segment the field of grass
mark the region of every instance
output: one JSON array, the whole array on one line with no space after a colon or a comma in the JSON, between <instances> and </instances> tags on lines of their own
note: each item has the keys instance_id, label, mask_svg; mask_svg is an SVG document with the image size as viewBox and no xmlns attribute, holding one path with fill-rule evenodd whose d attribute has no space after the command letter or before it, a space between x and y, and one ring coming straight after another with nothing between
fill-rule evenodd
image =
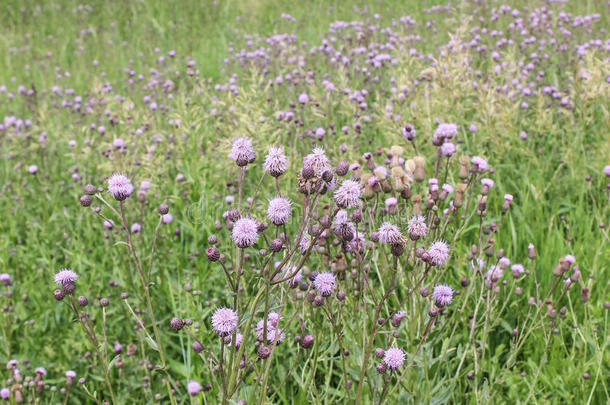
<instances>
[{"instance_id":1,"label":"field of grass","mask_svg":"<svg viewBox=\"0 0 610 405\"><path fill-rule=\"evenodd\" d=\"M610 4L603 1L285 1L16 1L0 1L0 202L5 214L0 225L0 361L0 403L135 403L262 404L476 403L605 404L610 402L610 312ZM238 248L233 225L246 215L269 224L251 247ZM216 310L226 306L237 311L242 345L234 346L235 330L223 339L211 319ZM268 200L280 194L293 202L287 224L275 226L268 217ZM289 163L276 182L263 164L270 146L282 146ZM124 172L135 189L121 202L107 189L110 175ZM342 182L351 178L361 186L357 207L340 203ZM397 226L406 238L388 244L378 232L386 221ZM435 241L446 240L451 252L443 264L429 261ZM234 139L250 137L257 158L241 166L231 157L251 148ZM420 238L410 237L408 223L415 214L423 215L428 232ZM453 302L442 306L432 292L439 283L453 287ZM333 294L326 296L316 279L327 271L337 278ZM54 284L54 275L66 267L79 274L75 283ZM406 357L394 371L383 355L398 347ZM321 185L307 195L302 184L315 180ZM272 240L281 240L282 250L270 253ZM320 171L311 161L329 158ZM490 167L478 167L476 157L483 157Z\"/></svg>"}]
</instances>

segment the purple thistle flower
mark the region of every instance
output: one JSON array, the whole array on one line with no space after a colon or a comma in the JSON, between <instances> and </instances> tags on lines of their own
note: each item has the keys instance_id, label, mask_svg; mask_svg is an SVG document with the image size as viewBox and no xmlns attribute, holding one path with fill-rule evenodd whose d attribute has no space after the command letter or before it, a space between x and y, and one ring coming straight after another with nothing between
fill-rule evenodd
<instances>
[{"instance_id":1,"label":"purple thistle flower","mask_svg":"<svg viewBox=\"0 0 610 405\"><path fill-rule=\"evenodd\" d=\"M39 168L35 165L32 165L28 166L28 172L31 174L36 174L38 169Z\"/></svg>"},{"instance_id":2,"label":"purple thistle flower","mask_svg":"<svg viewBox=\"0 0 610 405\"><path fill-rule=\"evenodd\" d=\"M483 158L479 156L475 156L471 159L472 163L475 167L478 172L481 172L487 169L488 166L488 162Z\"/></svg>"},{"instance_id":3,"label":"purple thistle flower","mask_svg":"<svg viewBox=\"0 0 610 405\"><path fill-rule=\"evenodd\" d=\"M379 239L382 243L393 244L400 244L404 242L404 238L400 231L398 227L388 222L384 222L380 227L378 231L379 235Z\"/></svg>"},{"instance_id":4,"label":"purple thistle flower","mask_svg":"<svg viewBox=\"0 0 610 405\"><path fill-rule=\"evenodd\" d=\"M456 153L456 146L451 142L446 142L441 145L441 154L444 156L449 157Z\"/></svg>"},{"instance_id":5,"label":"purple thistle flower","mask_svg":"<svg viewBox=\"0 0 610 405\"><path fill-rule=\"evenodd\" d=\"M386 350L384 356L383 361L390 369L395 370L402 366L405 360L405 354L402 349L393 347Z\"/></svg>"},{"instance_id":6,"label":"purple thistle flower","mask_svg":"<svg viewBox=\"0 0 610 405\"><path fill-rule=\"evenodd\" d=\"M282 147L269 147L269 151L265 158L263 165L264 171L268 173L274 177L278 177L286 171L288 166L288 161L285 155L284 155Z\"/></svg>"},{"instance_id":7,"label":"purple thistle flower","mask_svg":"<svg viewBox=\"0 0 610 405\"><path fill-rule=\"evenodd\" d=\"M173 217L172 214L168 213L162 216L162 221L164 224L168 224L172 222L173 221Z\"/></svg>"},{"instance_id":8,"label":"purple thistle flower","mask_svg":"<svg viewBox=\"0 0 610 405\"><path fill-rule=\"evenodd\" d=\"M284 331L279 328L279 321L281 320L281 316L275 312L269 312L267 319L267 334L268 335L264 336L264 318L258 321L255 329L255 333L259 341L264 343L266 337L267 343L271 344L276 343L280 343L285 337Z\"/></svg>"},{"instance_id":9,"label":"purple thistle flower","mask_svg":"<svg viewBox=\"0 0 610 405\"><path fill-rule=\"evenodd\" d=\"M251 139L247 137L238 137L233 139L231 153L227 156L236 162L238 166L242 167L255 160L256 156L256 153L253 148Z\"/></svg>"},{"instance_id":10,"label":"purple thistle flower","mask_svg":"<svg viewBox=\"0 0 610 405\"><path fill-rule=\"evenodd\" d=\"M66 378L71 379L75 378L76 376L76 372L72 370L67 370L65 374Z\"/></svg>"},{"instance_id":11,"label":"purple thistle flower","mask_svg":"<svg viewBox=\"0 0 610 405\"><path fill-rule=\"evenodd\" d=\"M329 161L326 155L324 150L321 148L314 148L311 153L303 158L303 166L306 167L310 166L313 168L316 175L322 175L326 170L330 170Z\"/></svg>"},{"instance_id":12,"label":"purple thistle flower","mask_svg":"<svg viewBox=\"0 0 610 405\"><path fill-rule=\"evenodd\" d=\"M0 390L0 398L5 399L3 400L9 399L10 395L10 389L5 387Z\"/></svg>"},{"instance_id":13,"label":"purple thistle flower","mask_svg":"<svg viewBox=\"0 0 610 405\"><path fill-rule=\"evenodd\" d=\"M278 225L282 225L286 223L290 216L291 210L291 201L283 197L277 197L269 201L267 213L267 217L273 224Z\"/></svg>"},{"instance_id":14,"label":"purple thistle flower","mask_svg":"<svg viewBox=\"0 0 610 405\"><path fill-rule=\"evenodd\" d=\"M503 275L503 268L499 266L494 265L490 267L485 276L485 278L493 283L498 281Z\"/></svg>"},{"instance_id":15,"label":"purple thistle flower","mask_svg":"<svg viewBox=\"0 0 610 405\"><path fill-rule=\"evenodd\" d=\"M133 223L131 226L131 233L137 233L141 231L141 225L137 223Z\"/></svg>"},{"instance_id":16,"label":"purple thistle flower","mask_svg":"<svg viewBox=\"0 0 610 405\"><path fill-rule=\"evenodd\" d=\"M252 219L248 217L244 217L239 219L234 223L232 232L231 236L236 245L241 248L245 248L251 246L258 241L258 232L257 234L258 227L257 222Z\"/></svg>"},{"instance_id":17,"label":"purple thistle flower","mask_svg":"<svg viewBox=\"0 0 610 405\"><path fill-rule=\"evenodd\" d=\"M457 135L458 133L458 127L456 124L452 123L441 123L437 128L434 133L434 137L435 136L441 139L446 139L446 138L450 139Z\"/></svg>"},{"instance_id":18,"label":"purple thistle flower","mask_svg":"<svg viewBox=\"0 0 610 405\"><path fill-rule=\"evenodd\" d=\"M187 385L187 390L191 396L195 396L200 392L203 390L202 386L197 382L193 380L190 380Z\"/></svg>"},{"instance_id":19,"label":"purple thistle flower","mask_svg":"<svg viewBox=\"0 0 610 405\"><path fill-rule=\"evenodd\" d=\"M454 292L452 288L444 284L440 284L435 286L431 296L435 303L437 307L441 308L451 303L453 299L453 294Z\"/></svg>"},{"instance_id":20,"label":"purple thistle flower","mask_svg":"<svg viewBox=\"0 0 610 405\"><path fill-rule=\"evenodd\" d=\"M326 297L331 295L337 287L336 283L336 279L333 273L329 272L325 272L317 275L313 282L314 286L320 295Z\"/></svg>"},{"instance_id":21,"label":"purple thistle flower","mask_svg":"<svg viewBox=\"0 0 610 405\"><path fill-rule=\"evenodd\" d=\"M110 176L107 182L108 182L108 190L113 197L118 201L122 201L129 197L133 192L134 188L129 179L123 174L119 173L115 173Z\"/></svg>"},{"instance_id":22,"label":"purple thistle flower","mask_svg":"<svg viewBox=\"0 0 610 405\"><path fill-rule=\"evenodd\" d=\"M361 191L361 186L360 182L352 180L344 180L341 185L334 193L334 197L336 202L339 207L344 208L352 208L357 207L359 203L359 199Z\"/></svg>"},{"instance_id":23,"label":"purple thistle flower","mask_svg":"<svg viewBox=\"0 0 610 405\"><path fill-rule=\"evenodd\" d=\"M74 271L68 268L64 268L59 271L59 272L55 274L54 278L54 282L63 286L74 283L77 280L78 276Z\"/></svg>"},{"instance_id":24,"label":"purple thistle flower","mask_svg":"<svg viewBox=\"0 0 610 405\"><path fill-rule=\"evenodd\" d=\"M428 229L424 216L416 215L411 218L408 222L407 229L409 236L412 240L416 240L427 235Z\"/></svg>"},{"instance_id":25,"label":"purple thistle flower","mask_svg":"<svg viewBox=\"0 0 610 405\"><path fill-rule=\"evenodd\" d=\"M216 310L212 316L211 321L213 329L220 337L224 337L230 335L237 329L238 323L239 318L236 312L230 308L225 307L216 309Z\"/></svg>"},{"instance_id":26,"label":"purple thistle flower","mask_svg":"<svg viewBox=\"0 0 610 405\"><path fill-rule=\"evenodd\" d=\"M606 165L603 170L603 171L606 176L610 177L610 165Z\"/></svg>"},{"instance_id":27,"label":"purple thistle flower","mask_svg":"<svg viewBox=\"0 0 610 405\"><path fill-rule=\"evenodd\" d=\"M442 241L437 241L433 243L427 251L430 257L430 261L433 265L440 266L446 263L449 258L450 249L446 243L446 242Z\"/></svg>"}]
</instances>

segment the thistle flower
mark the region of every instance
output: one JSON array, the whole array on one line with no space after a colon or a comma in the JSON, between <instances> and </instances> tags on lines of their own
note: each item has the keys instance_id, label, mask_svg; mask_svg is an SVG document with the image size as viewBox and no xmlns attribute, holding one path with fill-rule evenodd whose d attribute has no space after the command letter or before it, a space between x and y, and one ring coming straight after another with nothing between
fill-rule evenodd
<instances>
[{"instance_id":1,"label":"thistle flower","mask_svg":"<svg viewBox=\"0 0 610 405\"><path fill-rule=\"evenodd\" d=\"M603 170L604 174L608 177L610 177L610 165L606 165Z\"/></svg>"},{"instance_id":2,"label":"thistle flower","mask_svg":"<svg viewBox=\"0 0 610 405\"><path fill-rule=\"evenodd\" d=\"M339 207L344 208L352 208L357 207L359 203L359 199L361 192L361 186L360 182L352 180L344 180L341 185L334 193L334 197L336 202Z\"/></svg>"},{"instance_id":3,"label":"thistle flower","mask_svg":"<svg viewBox=\"0 0 610 405\"><path fill-rule=\"evenodd\" d=\"M488 162L483 158L479 156L474 156L471 161L474 166L474 169L479 172L485 171L486 170L488 166Z\"/></svg>"},{"instance_id":4,"label":"thistle flower","mask_svg":"<svg viewBox=\"0 0 610 405\"><path fill-rule=\"evenodd\" d=\"M408 222L407 229L409 236L412 240L416 240L426 235L428 231L428 228L425 222L425 217L417 215L411 218Z\"/></svg>"},{"instance_id":5,"label":"thistle flower","mask_svg":"<svg viewBox=\"0 0 610 405\"><path fill-rule=\"evenodd\" d=\"M239 318L236 312L230 308L225 307L216 309L216 310L212 316L211 321L213 329L218 335L219 337L223 337L231 335L237 328Z\"/></svg>"},{"instance_id":6,"label":"thistle flower","mask_svg":"<svg viewBox=\"0 0 610 405\"><path fill-rule=\"evenodd\" d=\"M330 170L329 161L326 155L324 150L321 148L314 148L311 153L303 158L303 166L313 168L315 174L321 176L324 171Z\"/></svg>"},{"instance_id":7,"label":"thistle flower","mask_svg":"<svg viewBox=\"0 0 610 405\"><path fill-rule=\"evenodd\" d=\"M281 316L276 312L270 312L267 317L267 333L264 337L264 318L259 320L256 326L255 331L256 336L259 341L265 343L265 337L267 343L271 344L276 343L280 343L285 337L284 331L279 328L279 321L281 320Z\"/></svg>"},{"instance_id":8,"label":"thistle flower","mask_svg":"<svg viewBox=\"0 0 610 405\"><path fill-rule=\"evenodd\" d=\"M245 248L251 246L258 241L258 232L257 234L258 227L257 223L252 219L248 217L243 217L238 220L234 223L232 232L231 236L236 245L241 248Z\"/></svg>"},{"instance_id":9,"label":"thistle flower","mask_svg":"<svg viewBox=\"0 0 610 405\"><path fill-rule=\"evenodd\" d=\"M405 358L405 354L402 349L393 347L386 350L383 360L384 362L390 369L395 370L402 366L404 362Z\"/></svg>"},{"instance_id":10,"label":"thistle flower","mask_svg":"<svg viewBox=\"0 0 610 405\"><path fill-rule=\"evenodd\" d=\"M204 389L203 388L198 382L197 382L193 380L190 380L187 385L187 390L191 396L195 396Z\"/></svg>"},{"instance_id":11,"label":"thistle flower","mask_svg":"<svg viewBox=\"0 0 610 405\"><path fill-rule=\"evenodd\" d=\"M288 163L287 159L283 152L283 147L269 147L269 151L265 158L263 165L264 171L274 177L278 177L284 173L287 169Z\"/></svg>"},{"instance_id":12,"label":"thistle flower","mask_svg":"<svg viewBox=\"0 0 610 405\"><path fill-rule=\"evenodd\" d=\"M133 192L134 188L129 179L124 174L118 173L113 173L107 181L108 185L108 190L111 195L118 201L122 201L129 197Z\"/></svg>"},{"instance_id":13,"label":"thistle flower","mask_svg":"<svg viewBox=\"0 0 610 405\"><path fill-rule=\"evenodd\" d=\"M437 266L440 266L445 264L449 258L450 249L446 243L446 242L442 241L437 241L433 243L430 247L427 252L430 258L430 263Z\"/></svg>"},{"instance_id":14,"label":"thistle flower","mask_svg":"<svg viewBox=\"0 0 610 405\"><path fill-rule=\"evenodd\" d=\"M256 153L253 148L251 139L247 137L238 137L233 139L231 153L227 156L231 159L235 161L238 166L242 167L255 160L256 156Z\"/></svg>"},{"instance_id":15,"label":"thistle flower","mask_svg":"<svg viewBox=\"0 0 610 405\"><path fill-rule=\"evenodd\" d=\"M454 292L452 288L444 284L440 284L435 286L431 296L435 303L437 307L441 308L451 303L453 299L453 294Z\"/></svg>"},{"instance_id":16,"label":"thistle flower","mask_svg":"<svg viewBox=\"0 0 610 405\"><path fill-rule=\"evenodd\" d=\"M457 135L458 133L458 127L456 124L452 123L441 123L437 128L434 133L434 137L435 136L441 139L446 139L446 138L450 139Z\"/></svg>"},{"instance_id":17,"label":"thistle flower","mask_svg":"<svg viewBox=\"0 0 610 405\"><path fill-rule=\"evenodd\" d=\"M441 154L444 156L449 157L456 153L456 145L451 142L445 142L441 145L440 150L441 148Z\"/></svg>"},{"instance_id":18,"label":"thistle flower","mask_svg":"<svg viewBox=\"0 0 610 405\"><path fill-rule=\"evenodd\" d=\"M7 273L0 273L0 283L4 286L9 286L12 282L11 280L11 276Z\"/></svg>"},{"instance_id":19,"label":"thistle flower","mask_svg":"<svg viewBox=\"0 0 610 405\"><path fill-rule=\"evenodd\" d=\"M4 399L5 400L9 399L10 395L10 389L5 387L5 388L0 389L0 398Z\"/></svg>"},{"instance_id":20,"label":"thistle flower","mask_svg":"<svg viewBox=\"0 0 610 405\"><path fill-rule=\"evenodd\" d=\"M74 271L68 268L64 268L59 271L59 272L55 274L54 278L54 282L59 285L66 286L72 284L77 280L78 276Z\"/></svg>"},{"instance_id":21,"label":"thistle flower","mask_svg":"<svg viewBox=\"0 0 610 405\"><path fill-rule=\"evenodd\" d=\"M404 242L404 238L397 226L393 225L388 222L384 222L380 227L378 231L379 235L379 241L383 243L392 244L400 244Z\"/></svg>"},{"instance_id":22,"label":"thistle flower","mask_svg":"<svg viewBox=\"0 0 610 405\"><path fill-rule=\"evenodd\" d=\"M269 201L267 213L267 217L273 224L278 225L282 225L286 223L290 216L291 210L291 201L283 197L277 197Z\"/></svg>"},{"instance_id":23,"label":"thistle flower","mask_svg":"<svg viewBox=\"0 0 610 405\"><path fill-rule=\"evenodd\" d=\"M325 272L317 275L314 280L313 284L319 294L325 297L330 296L334 291L337 287L336 283L336 279L333 273L329 272Z\"/></svg>"}]
</instances>

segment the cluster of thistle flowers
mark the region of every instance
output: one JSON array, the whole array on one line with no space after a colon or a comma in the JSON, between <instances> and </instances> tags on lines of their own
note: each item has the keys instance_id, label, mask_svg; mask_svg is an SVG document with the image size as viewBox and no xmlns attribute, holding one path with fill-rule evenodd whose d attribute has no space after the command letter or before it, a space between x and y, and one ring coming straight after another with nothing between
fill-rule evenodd
<instances>
[{"instance_id":1,"label":"cluster of thistle flowers","mask_svg":"<svg viewBox=\"0 0 610 405\"><path fill-rule=\"evenodd\" d=\"M481 176L488 168L487 161L480 157L459 157L459 182L454 186L445 182L450 176L450 161L457 148L451 141L458 133L456 124L440 124L432 140L438 149L435 176L427 176L424 156L407 157L404 148L400 146L365 154L356 163L343 160L333 166L323 149L317 148L303 158L303 165L296 175L297 190L303 196L301 215L297 231L289 235L287 225L294 214L293 202L281 192L279 178L288 170L288 160L280 147L271 147L262 164L263 174L255 190L245 186L257 155L248 137L235 138L230 156L239 169L237 206L222 214L233 245L220 249L217 235L210 236L206 256L221 267L233 292L233 304L216 309L210 320L212 328L220 338L221 348L228 344L237 355L226 358L222 348L220 356L204 347L195 335L193 349L199 353L205 350L214 361L222 382L222 394L224 398L234 396L238 381L248 374L239 370L254 362L245 348L254 334L254 351L259 360L268 359L285 339L291 321L298 318L301 331L293 338L304 349L314 345L314 336L305 329L308 323L297 310L297 302L309 302L312 308L322 308L337 335L344 363L350 351L340 331L341 312L345 310L346 297L370 295L376 306L369 347L366 351L359 382L363 381L375 338L383 326L390 324L395 339L399 337L399 327L406 314L403 308L415 290L431 304L429 311L430 322L422 341L454 298L455 288L438 282L444 273L442 269L450 259L451 248L445 240L453 233L458 233L475 214L485 216L488 194L494 182ZM407 355L407 351L386 339L384 348L378 347L373 353L383 360L376 367L380 374L401 368ZM379 316L392 293L400 296L401 307L389 309L395 314L389 323ZM276 180L267 204L256 201L266 175ZM267 303L255 327L251 319L259 310L258 306L261 293L283 309L271 312ZM372 279L370 262L373 258L386 268L380 281ZM173 318L170 326L179 331L189 324L179 318ZM266 221L257 219L253 214L259 206L265 209ZM386 285L386 293L380 296L374 287L378 282ZM506 195L502 210L509 210L512 196ZM410 273L398 271L408 264L415 269ZM474 188L479 188L479 196L472 202ZM259 248L256 255L246 251L252 248ZM245 189L253 191L253 195L244 197ZM351 386L351 380L345 377L346 387ZM265 376L259 374L258 381L266 381ZM243 320L246 313L253 315ZM223 226L217 221L217 230ZM232 196L226 201L235 202ZM431 275L432 268L439 270Z\"/></svg>"},{"instance_id":2,"label":"cluster of thistle flowers","mask_svg":"<svg viewBox=\"0 0 610 405\"><path fill-rule=\"evenodd\" d=\"M47 374L45 367L37 367L32 371L29 360L23 361L21 365L31 371L31 375L22 376L20 365L20 361L13 359L7 362L6 367L10 374L6 381L7 386L0 389L0 399L14 403L35 403L41 401L45 392L50 392L52 395L58 391L64 396L68 393L76 378L76 373L70 369L65 372L65 386L58 389L57 385L51 385L44 382ZM85 384L85 378L78 379L78 384Z\"/></svg>"}]
</instances>

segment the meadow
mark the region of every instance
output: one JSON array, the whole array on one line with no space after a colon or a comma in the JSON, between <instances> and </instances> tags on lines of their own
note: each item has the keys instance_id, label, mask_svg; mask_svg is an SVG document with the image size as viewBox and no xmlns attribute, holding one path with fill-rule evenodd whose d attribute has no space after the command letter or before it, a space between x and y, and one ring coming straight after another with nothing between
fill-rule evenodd
<instances>
[{"instance_id":1,"label":"meadow","mask_svg":"<svg viewBox=\"0 0 610 405\"><path fill-rule=\"evenodd\" d=\"M291 1L283 0L151 1L1 1L0 7L0 203L5 213L0 225L0 364L0 403L81 404L610 404L610 236L610 3L603 1L431 1Z\"/></svg>"}]
</instances>

